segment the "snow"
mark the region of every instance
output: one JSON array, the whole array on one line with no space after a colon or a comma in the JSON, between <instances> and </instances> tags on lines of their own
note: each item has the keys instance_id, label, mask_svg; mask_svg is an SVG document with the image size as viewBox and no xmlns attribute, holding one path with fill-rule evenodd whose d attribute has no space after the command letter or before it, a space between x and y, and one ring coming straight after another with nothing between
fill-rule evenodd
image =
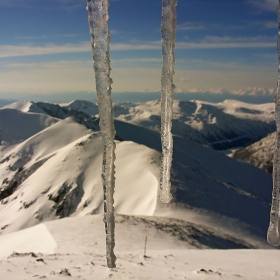
<instances>
[{"instance_id":1,"label":"snow","mask_svg":"<svg viewBox=\"0 0 280 280\"><path fill-rule=\"evenodd\" d=\"M74 100L66 104L58 104L61 106L65 108L70 108L76 110L81 111L89 115L95 116L95 115L99 114L98 110L98 106L93 103L89 101L81 100Z\"/></svg>"},{"instance_id":2,"label":"snow","mask_svg":"<svg viewBox=\"0 0 280 280\"><path fill-rule=\"evenodd\" d=\"M262 138L275 131L274 103L260 104L251 104L233 100L226 100L220 103L213 103L195 100L191 101L182 101L174 100L173 107L173 119L172 132L173 134L214 148L220 150L245 146ZM127 103L115 104L113 110L116 119L147 128L159 132L161 127L160 122L160 100L156 100L143 103ZM97 113L97 106L91 102L77 100L65 105L62 109L67 109L80 110L95 117ZM43 107L36 103L32 104L31 111L42 109ZM53 110L58 110L58 108L53 108ZM61 114L65 115L65 111Z\"/></svg>"},{"instance_id":3,"label":"snow","mask_svg":"<svg viewBox=\"0 0 280 280\"><path fill-rule=\"evenodd\" d=\"M37 253L50 254L54 253L57 246L57 244L53 238L51 234L47 228L44 224L39 224L39 225L17 232L12 233L1 237L0 240L0 244L1 249L0 254L0 258L6 258L10 256L13 252L22 253L32 252Z\"/></svg>"},{"instance_id":4,"label":"snow","mask_svg":"<svg viewBox=\"0 0 280 280\"><path fill-rule=\"evenodd\" d=\"M14 109L23 112L30 112L34 113L45 114L44 110L37 106L37 103L26 100L21 100L23 101L19 101L11 103L1 108L2 109Z\"/></svg>"},{"instance_id":5,"label":"snow","mask_svg":"<svg viewBox=\"0 0 280 280\"><path fill-rule=\"evenodd\" d=\"M273 159L275 148L275 141L276 133L274 132L265 137L258 141L244 148L240 148L235 150L232 155L235 158L249 163L270 173L272 173L273 167Z\"/></svg>"},{"instance_id":6,"label":"snow","mask_svg":"<svg viewBox=\"0 0 280 280\"><path fill-rule=\"evenodd\" d=\"M133 220L133 224L129 223L125 216L116 216L116 243L117 267L113 269L107 269L105 261L105 244L104 240L102 215L73 218L66 218L61 220L49 222L29 229L0 237L0 248L16 248L15 252L7 250L9 257L1 255L0 259L1 267L1 277L6 280L19 279L27 280L32 279L134 279L214 279L220 279L233 280L237 279L256 280L261 279L266 280L279 278L280 270L278 263L280 255L280 250L203 250L191 249L183 242L176 244L176 237L163 233L160 229L148 228L144 232L140 224ZM145 239L148 235L146 257L143 256ZM33 247L32 237L36 236L37 248ZM127 230L128 226L132 231L133 235ZM14 247L15 240L18 245Z\"/></svg>"},{"instance_id":7,"label":"snow","mask_svg":"<svg viewBox=\"0 0 280 280\"><path fill-rule=\"evenodd\" d=\"M23 101L14 102L2 107L1 109L9 108L10 109L15 109L19 111L25 112L29 112L31 105L32 107L32 102L31 102L27 100L21 100Z\"/></svg>"},{"instance_id":8,"label":"snow","mask_svg":"<svg viewBox=\"0 0 280 280\"><path fill-rule=\"evenodd\" d=\"M159 161L159 154L152 151L141 145L137 145L132 142L117 143L116 156L116 174L118 174L116 181L115 206L116 212L121 214L142 215L153 215L157 204L158 180L159 172L157 166L150 161L153 159Z\"/></svg>"},{"instance_id":9,"label":"snow","mask_svg":"<svg viewBox=\"0 0 280 280\"><path fill-rule=\"evenodd\" d=\"M1 150L7 149L8 147L19 143L25 140L35 134L50 126L58 121L58 119L45 115L19 111L14 109L6 108L0 108L0 126L2 145ZM28 127L28 129L25 128Z\"/></svg>"},{"instance_id":10,"label":"snow","mask_svg":"<svg viewBox=\"0 0 280 280\"><path fill-rule=\"evenodd\" d=\"M236 279L239 274L245 279L271 279L279 277L278 267L272 259L276 257L278 250L240 250L247 248L272 249L266 241L271 195L271 176L259 169L225 156L212 149L176 135L174 139L174 158L172 172L172 193L174 198L169 205L161 204L158 198L158 191L160 167L160 134L156 131L137 124L137 117L130 113L135 122L130 123L118 120L115 123L119 137L126 141L116 141L116 170L117 174L115 199L116 217L116 243L117 271L106 268L103 215L103 192L100 178L102 158L102 145L101 132L87 129L84 125L78 124L76 118L56 119L54 123L33 134L28 122L21 128L31 135L22 142L9 147L9 151L5 150L1 151L0 175L2 185L0 191L0 195L6 194L2 191L17 180L18 185L12 192L0 201L0 248L4 247L1 242L2 238L11 234L21 234L19 230L33 230L33 226L43 225L47 228L39 228L37 249L26 247L20 252L21 246L30 244L19 237L14 237L23 243L11 248L13 242L2 241L8 245L4 251L10 254L9 258L4 257L0 261L1 279L32 279L42 277L49 279L66 279L69 272L73 279L93 279L91 277L125 279L133 277L137 279L185 279ZM53 237L54 242L47 252L43 250L40 236L47 235L46 246ZM5 108L18 116L29 114L36 119L42 114L21 111ZM181 103L181 110L197 109L195 104ZM158 101L151 101L148 105L143 103L141 107L157 108ZM146 253L149 258L143 258L144 241L147 235L148 240ZM261 263L264 259L262 270L252 263ZM128 110L141 105L130 104ZM9 128L9 118L5 124ZM49 117L45 111L44 118ZM226 263L227 258L232 264Z\"/></svg>"},{"instance_id":11,"label":"snow","mask_svg":"<svg viewBox=\"0 0 280 280\"><path fill-rule=\"evenodd\" d=\"M234 116L245 118L249 118L254 117L254 119L258 119L263 118L261 119L271 120L271 117L274 117L275 106L274 103L256 104L252 104L239 101L229 99L222 102L218 103L217 104L219 108L223 109L223 111ZM211 104L216 104L214 103L208 103Z\"/></svg>"},{"instance_id":12,"label":"snow","mask_svg":"<svg viewBox=\"0 0 280 280\"><path fill-rule=\"evenodd\" d=\"M225 149L247 145L264 137L269 133L275 131L274 108L274 103L256 105L232 100L227 100L221 103L213 103L195 100L196 101L182 101L174 100L173 107L173 117L172 134L218 149ZM159 132L161 127L160 122L160 100L142 103L132 104L131 103L115 104L114 113L116 119L145 127Z\"/></svg>"},{"instance_id":13,"label":"snow","mask_svg":"<svg viewBox=\"0 0 280 280\"><path fill-rule=\"evenodd\" d=\"M59 205L65 205L65 209L58 215L62 217L72 214L79 215L103 213L103 194L100 180L102 157L101 153L102 145L100 132L91 132L69 118L50 127L19 145L12 152L11 158L0 166L1 178L7 178L12 182L17 173L18 168L24 166L27 175L31 169L31 175L23 179L20 188L16 190L12 196L8 197L0 207L1 211L0 226L9 225L5 230L10 232L34 225L43 220L53 219ZM119 174L116 186L115 206L118 213L127 214L133 214L152 215L156 207L158 182L158 167L152 162L152 158L158 158L159 154L144 146L126 141L116 143L117 151L116 170ZM66 190L66 198L56 204L53 200ZM36 164L44 159L48 160L41 165ZM15 171L11 172L8 166L12 166ZM77 196L77 200L72 203L72 199Z\"/></svg>"},{"instance_id":14,"label":"snow","mask_svg":"<svg viewBox=\"0 0 280 280\"><path fill-rule=\"evenodd\" d=\"M195 220L213 227L220 226L223 231L229 233L233 230L249 242L261 248L265 247L265 240L261 241L267 228L269 203L271 196L271 178L268 174L250 166L228 158L211 149L205 147L177 136L174 137L175 145L172 179L174 202L170 207L161 207L158 201L158 181L160 170L160 133L140 126L120 121L115 122L119 136L127 141L116 142L116 171L118 175L116 182L116 212L121 214L144 215L159 215L174 218L178 217L178 209L182 208L180 219ZM68 216L82 216L90 214L101 214L103 210L103 196L100 178L102 157L101 152L101 134L88 129L81 125L76 123L75 119L70 118L63 120L56 119L57 123L32 136L3 155L0 166L0 171L2 184L1 191L8 188L12 189L14 182L19 186L1 201L0 208L0 223L1 233L4 234L35 225L41 222ZM23 128L27 133L31 129L27 122ZM30 114L36 119L39 114ZM158 103L154 100L150 105Z\"/></svg>"}]
</instances>

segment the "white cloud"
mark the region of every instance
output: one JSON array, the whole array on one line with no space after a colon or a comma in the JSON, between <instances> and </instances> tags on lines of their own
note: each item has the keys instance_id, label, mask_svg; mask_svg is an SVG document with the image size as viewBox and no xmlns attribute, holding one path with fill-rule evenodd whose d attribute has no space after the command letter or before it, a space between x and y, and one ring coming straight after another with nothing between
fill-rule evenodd
<instances>
[{"instance_id":1,"label":"white cloud","mask_svg":"<svg viewBox=\"0 0 280 280\"><path fill-rule=\"evenodd\" d=\"M176 45L176 49L213 49L240 48L275 48L275 42L216 42L218 43L211 42L193 43L179 42L174 45Z\"/></svg>"},{"instance_id":2,"label":"white cloud","mask_svg":"<svg viewBox=\"0 0 280 280\"><path fill-rule=\"evenodd\" d=\"M251 37L233 37L225 36L221 37L217 36L205 36L201 41L195 42L175 42L175 49L210 49L233 48L271 48L271 47L275 48L276 40L273 36L272 38L263 36ZM117 44L111 44L111 50L119 51L128 50L145 50L160 49L161 45L159 41L150 41L145 43L141 42Z\"/></svg>"},{"instance_id":3,"label":"white cloud","mask_svg":"<svg viewBox=\"0 0 280 280\"><path fill-rule=\"evenodd\" d=\"M157 50L161 48L161 44L160 41L149 41L149 42L142 43L144 42L132 43L118 43L112 44L110 45L110 49L116 51L137 50Z\"/></svg>"},{"instance_id":4,"label":"white cloud","mask_svg":"<svg viewBox=\"0 0 280 280\"><path fill-rule=\"evenodd\" d=\"M211 49L234 48L275 48L276 38L262 37L228 37L207 36L199 42L176 42L175 45L176 49ZM39 46L30 44L22 45L0 45L0 58L9 57L19 57L28 56L45 55L65 53L72 53L91 52L91 46L89 41L85 41L77 44L66 44L62 45L50 44ZM160 41L146 41L148 42L118 43L111 44L110 48L112 51L155 50L161 50L161 45Z\"/></svg>"},{"instance_id":5,"label":"white cloud","mask_svg":"<svg viewBox=\"0 0 280 280\"><path fill-rule=\"evenodd\" d=\"M45 1L23 0L0 0L0 7L14 7L19 8L21 7L33 9L37 7L38 5L52 9L67 10L71 10L83 7L85 8L86 4L85 0L49 0Z\"/></svg>"},{"instance_id":6,"label":"white cloud","mask_svg":"<svg viewBox=\"0 0 280 280\"><path fill-rule=\"evenodd\" d=\"M247 0L251 5L261 10L272 11L276 11L277 7L279 4L278 0Z\"/></svg>"},{"instance_id":7,"label":"white cloud","mask_svg":"<svg viewBox=\"0 0 280 280\"><path fill-rule=\"evenodd\" d=\"M64 93L71 92L88 91L90 92L95 90L95 84L94 73L91 61L58 61L60 62L42 63L26 63L22 64L16 63L6 64L4 69L0 74L0 93L10 92L23 93L44 93L57 92ZM217 70L191 70L175 69L174 82L179 92L187 92L197 88L216 91L223 88L232 89L238 88L244 91L249 87L264 88L272 88L275 84L277 80L277 72L272 69L260 67L242 68L235 67L231 71ZM157 91L160 87L161 68L132 67L124 68L113 65L111 75L113 82L113 92L128 92Z\"/></svg>"},{"instance_id":8,"label":"white cloud","mask_svg":"<svg viewBox=\"0 0 280 280\"><path fill-rule=\"evenodd\" d=\"M82 42L78 44L68 44L60 45L50 44L42 46L26 45L18 45L20 46L12 45L1 45L0 48L0 58L9 57L29 56L40 55L54 54L65 53L88 52L91 52L91 47L90 42Z\"/></svg>"},{"instance_id":9,"label":"white cloud","mask_svg":"<svg viewBox=\"0 0 280 280\"><path fill-rule=\"evenodd\" d=\"M277 22L275 21L264 21L263 23L263 27L267 29L276 29L277 27Z\"/></svg>"},{"instance_id":10,"label":"white cloud","mask_svg":"<svg viewBox=\"0 0 280 280\"><path fill-rule=\"evenodd\" d=\"M180 83L181 82L186 83L190 81L190 79L185 77L182 77L178 79Z\"/></svg>"},{"instance_id":11,"label":"white cloud","mask_svg":"<svg viewBox=\"0 0 280 280\"><path fill-rule=\"evenodd\" d=\"M215 87L217 88L211 88L206 90L202 88L188 88L187 93L193 93L202 94L209 95L207 94L218 95L229 94L241 96L253 96L258 97L265 96L269 96L273 97L277 89L273 88L255 87L250 87L242 89L235 89L221 88ZM175 92L177 93L185 93L187 92L185 90L179 89L180 90ZM272 98L271 101L272 103Z\"/></svg>"},{"instance_id":12,"label":"white cloud","mask_svg":"<svg viewBox=\"0 0 280 280\"><path fill-rule=\"evenodd\" d=\"M182 24L178 24L176 27L177 32L178 31L183 30L201 30L206 29L206 26L203 24L199 22L186 22Z\"/></svg>"},{"instance_id":13,"label":"white cloud","mask_svg":"<svg viewBox=\"0 0 280 280\"><path fill-rule=\"evenodd\" d=\"M91 46L89 41L85 41L87 42L83 42L76 44L68 44L60 45L50 44L39 46L29 44L23 45L0 45L0 58L9 57L29 56L42 55L56 54L65 53L72 53L91 52ZM149 42L142 44L111 44L110 49L114 51L139 50L143 50L160 49L160 42Z\"/></svg>"},{"instance_id":14,"label":"white cloud","mask_svg":"<svg viewBox=\"0 0 280 280\"><path fill-rule=\"evenodd\" d=\"M245 21L241 23L234 25L219 24L204 24L200 22L186 22L181 24L177 24L176 29L176 31L180 31L199 30L209 30L213 31L213 29L218 30L224 30L222 31L229 30L236 30L249 29L259 27L257 28L261 27L266 29L270 29L277 28L277 22L275 21L267 21L262 20L258 21Z\"/></svg>"}]
</instances>

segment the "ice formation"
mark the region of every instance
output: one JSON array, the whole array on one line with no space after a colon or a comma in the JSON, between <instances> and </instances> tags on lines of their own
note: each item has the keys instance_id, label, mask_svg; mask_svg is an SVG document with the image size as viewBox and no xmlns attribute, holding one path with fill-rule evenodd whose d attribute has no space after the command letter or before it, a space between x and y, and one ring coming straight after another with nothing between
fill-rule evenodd
<instances>
[{"instance_id":1,"label":"ice formation","mask_svg":"<svg viewBox=\"0 0 280 280\"><path fill-rule=\"evenodd\" d=\"M267 235L267 239L270 244L274 246L280 245L279 223L280 217L280 0L279 5L277 11L279 32L278 33L278 41L277 45L279 65L278 70L278 80L277 89L275 97L275 116L277 129L276 134L276 147L274 155L273 174L273 181L272 202L270 216L270 222Z\"/></svg>"},{"instance_id":2,"label":"ice formation","mask_svg":"<svg viewBox=\"0 0 280 280\"><path fill-rule=\"evenodd\" d=\"M114 164L115 158L115 144L114 142L115 132L113 120L111 93L111 88L112 80L110 77L110 67L109 46L110 36L108 26L108 0L87 0L88 19L90 30L92 48L93 62L93 66L95 71L96 87L98 102L100 122L100 127L102 135L103 143L102 181L104 193L104 219L106 235L106 249L107 265L110 269L115 267L116 257L114 253L115 241L114 198L113 198L115 183L115 168Z\"/></svg>"},{"instance_id":3,"label":"ice formation","mask_svg":"<svg viewBox=\"0 0 280 280\"><path fill-rule=\"evenodd\" d=\"M162 23L161 27L162 37L162 54L163 60L162 64L161 87L161 131L162 153L161 165L160 188L160 200L164 203L168 203L172 198L170 191L171 184L170 181L170 173L172 161L173 145L173 140L171 131L172 123L173 92L174 86L173 82L174 68L174 55L175 37L176 15L176 10L177 0L162 0Z\"/></svg>"}]
</instances>

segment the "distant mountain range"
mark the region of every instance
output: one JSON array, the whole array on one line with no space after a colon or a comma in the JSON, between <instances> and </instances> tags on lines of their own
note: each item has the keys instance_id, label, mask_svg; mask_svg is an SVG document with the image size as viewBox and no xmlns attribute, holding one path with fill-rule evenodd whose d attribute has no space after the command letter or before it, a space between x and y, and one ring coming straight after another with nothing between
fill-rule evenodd
<instances>
[{"instance_id":1,"label":"distant mountain range","mask_svg":"<svg viewBox=\"0 0 280 280\"><path fill-rule=\"evenodd\" d=\"M212 248L267 248L265 237L268 224L271 196L272 180L269 174L255 167L228 157L212 148L223 149L237 146L260 139L275 129L272 104L254 105L229 100L218 104L197 101L187 102L174 101L174 149L172 173L172 193L174 198L169 205L161 204L158 199L158 181L160 169L160 106L159 101L135 104L117 104L114 109L116 132L116 181L115 208L117 214L156 217L163 217L158 226L174 219L187 222L202 230L205 239L195 235L198 245L208 239L207 247ZM103 214L103 196L100 176L102 159L101 154L102 146L98 123L97 106L89 102L76 100L68 104L57 105L49 103L22 101L0 108L0 134L1 138L0 165L0 234L5 234L35 225L45 221L68 217Z\"/></svg>"},{"instance_id":2,"label":"distant mountain range","mask_svg":"<svg viewBox=\"0 0 280 280\"><path fill-rule=\"evenodd\" d=\"M243 146L259 140L275 130L274 111L274 103L260 104L249 104L234 100L226 100L220 103L214 103L198 101L181 101L175 100L173 107L174 111L173 116L173 126L172 130L173 134L196 142L205 145L213 147L215 149L227 149L233 147ZM141 103L126 103L114 105L114 115L116 119L160 132L160 100ZM98 113L97 105L87 101L76 100L68 104L64 104L64 108L78 110L90 115L96 116Z\"/></svg>"}]
</instances>

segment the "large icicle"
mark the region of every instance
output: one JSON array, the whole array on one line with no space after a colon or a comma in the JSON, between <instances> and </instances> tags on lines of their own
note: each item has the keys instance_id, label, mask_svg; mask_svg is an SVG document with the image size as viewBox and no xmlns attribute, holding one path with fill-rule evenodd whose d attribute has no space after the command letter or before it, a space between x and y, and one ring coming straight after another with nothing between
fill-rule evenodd
<instances>
[{"instance_id":1,"label":"large icicle","mask_svg":"<svg viewBox=\"0 0 280 280\"><path fill-rule=\"evenodd\" d=\"M110 77L110 67L109 46L110 36L108 26L108 0L87 0L88 19L89 23L91 37L92 51L94 66L99 110L100 124L103 142L103 153L102 176L102 181L104 193L104 219L106 235L106 249L107 265L110 269L115 267L116 258L114 253L115 241L114 235L115 235L114 205L113 193L114 195L115 176L114 178L115 168L114 164L115 158L115 145L114 140L115 132L113 120L111 93L111 87L112 81Z\"/></svg>"},{"instance_id":2,"label":"large icicle","mask_svg":"<svg viewBox=\"0 0 280 280\"><path fill-rule=\"evenodd\" d=\"M278 80L277 89L275 97L275 116L277 129L276 134L276 147L274 155L273 176L273 184L272 201L270 217L270 222L267 235L267 239L270 244L274 246L280 245L280 228L279 230L280 222L280 0L279 5L277 10L278 20L278 41L277 45L279 66L278 69Z\"/></svg>"},{"instance_id":3,"label":"large icicle","mask_svg":"<svg viewBox=\"0 0 280 280\"><path fill-rule=\"evenodd\" d=\"M172 161L173 141L171 130L172 124L173 91L175 86L173 85L174 65L175 28L176 24L176 10L177 0L162 0L162 23L161 27L162 37L162 54L163 60L162 64L161 87L161 131L162 153L161 166L160 189L160 200L164 203L168 203L172 198L170 191L171 184L170 181L170 173Z\"/></svg>"}]
</instances>

